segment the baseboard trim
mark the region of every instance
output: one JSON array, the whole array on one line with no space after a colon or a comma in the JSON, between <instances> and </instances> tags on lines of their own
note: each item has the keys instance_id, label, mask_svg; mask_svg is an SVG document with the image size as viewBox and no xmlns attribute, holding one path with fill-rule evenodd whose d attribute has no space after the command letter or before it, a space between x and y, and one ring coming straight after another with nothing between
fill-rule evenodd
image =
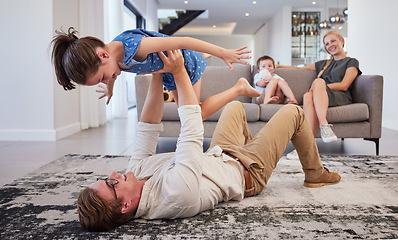
<instances>
[{"instance_id":1,"label":"baseboard trim","mask_svg":"<svg viewBox=\"0 0 398 240\"><path fill-rule=\"evenodd\" d=\"M28 130L30 129L24 130L0 130L0 141L55 141L59 139L63 138L81 131L80 123L76 123L54 130Z\"/></svg>"},{"instance_id":2,"label":"baseboard trim","mask_svg":"<svg viewBox=\"0 0 398 240\"><path fill-rule=\"evenodd\" d=\"M81 131L81 124L79 123L74 123L76 124L72 124L68 126L67 126L57 129L56 134L56 140L66 137L79 132Z\"/></svg>"}]
</instances>

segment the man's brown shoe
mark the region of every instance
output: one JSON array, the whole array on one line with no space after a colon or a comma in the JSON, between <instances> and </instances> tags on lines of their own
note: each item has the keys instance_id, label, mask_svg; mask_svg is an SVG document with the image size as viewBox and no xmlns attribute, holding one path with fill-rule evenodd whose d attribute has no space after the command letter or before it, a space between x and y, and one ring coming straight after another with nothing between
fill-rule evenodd
<instances>
[{"instance_id":1,"label":"man's brown shoe","mask_svg":"<svg viewBox=\"0 0 398 240\"><path fill-rule=\"evenodd\" d=\"M340 175L334 172L329 172L329 170L328 169L324 167L324 170L321 176L316 179L309 181L305 180L304 182L304 186L307 187L312 188L316 188L321 187L327 185L331 185L339 183L341 179Z\"/></svg>"}]
</instances>

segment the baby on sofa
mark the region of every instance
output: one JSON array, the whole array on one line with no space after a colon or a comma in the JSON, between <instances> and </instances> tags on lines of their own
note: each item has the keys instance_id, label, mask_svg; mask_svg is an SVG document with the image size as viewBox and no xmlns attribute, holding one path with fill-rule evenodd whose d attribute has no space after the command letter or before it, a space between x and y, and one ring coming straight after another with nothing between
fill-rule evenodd
<instances>
[{"instance_id":1,"label":"baby on sofa","mask_svg":"<svg viewBox=\"0 0 398 240\"><path fill-rule=\"evenodd\" d=\"M261 96L257 98L257 104L284 103L286 98L288 103L295 104L297 105L298 103L294 95L287 82L281 77L274 73L275 65L273 57L265 56L260 57L257 61L257 65L259 73L254 76L254 84L256 89L262 92Z\"/></svg>"}]
</instances>

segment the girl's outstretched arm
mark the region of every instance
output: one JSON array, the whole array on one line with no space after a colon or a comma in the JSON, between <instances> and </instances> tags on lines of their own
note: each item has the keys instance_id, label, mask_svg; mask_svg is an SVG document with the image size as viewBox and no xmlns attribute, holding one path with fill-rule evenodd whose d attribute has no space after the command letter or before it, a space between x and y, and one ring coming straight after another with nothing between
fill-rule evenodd
<instances>
[{"instance_id":1,"label":"girl's outstretched arm","mask_svg":"<svg viewBox=\"0 0 398 240\"><path fill-rule=\"evenodd\" d=\"M149 53L171 50L180 49L188 49L196 51L210 54L224 60L231 70L233 70L232 63L238 63L247 65L250 64L241 59L249 59L252 57L245 54L252 53L244 47L236 49L226 49L204 41L198 39L187 37L145 37L141 39L141 43L136 55L140 59L145 59Z\"/></svg>"}]
</instances>

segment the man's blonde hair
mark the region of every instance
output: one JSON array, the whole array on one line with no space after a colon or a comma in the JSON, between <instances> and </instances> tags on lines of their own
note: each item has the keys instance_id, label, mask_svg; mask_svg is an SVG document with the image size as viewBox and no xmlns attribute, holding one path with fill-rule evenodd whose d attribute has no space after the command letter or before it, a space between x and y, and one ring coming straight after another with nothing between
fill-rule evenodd
<instances>
[{"instance_id":1,"label":"man's blonde hair","mask_svg":"<svg viewBox=\"0 0 398 240\"><path fill-rule=\"evenodd\" d=\"M81 226L89 231L104 231L112 229L129 221L133 216L134 212L121 213L121 200L117 199L109 202L101 198L92 188L86 188L82 190L78 198L77 204L79 219Z\"/></svg>"}]
</instances>

